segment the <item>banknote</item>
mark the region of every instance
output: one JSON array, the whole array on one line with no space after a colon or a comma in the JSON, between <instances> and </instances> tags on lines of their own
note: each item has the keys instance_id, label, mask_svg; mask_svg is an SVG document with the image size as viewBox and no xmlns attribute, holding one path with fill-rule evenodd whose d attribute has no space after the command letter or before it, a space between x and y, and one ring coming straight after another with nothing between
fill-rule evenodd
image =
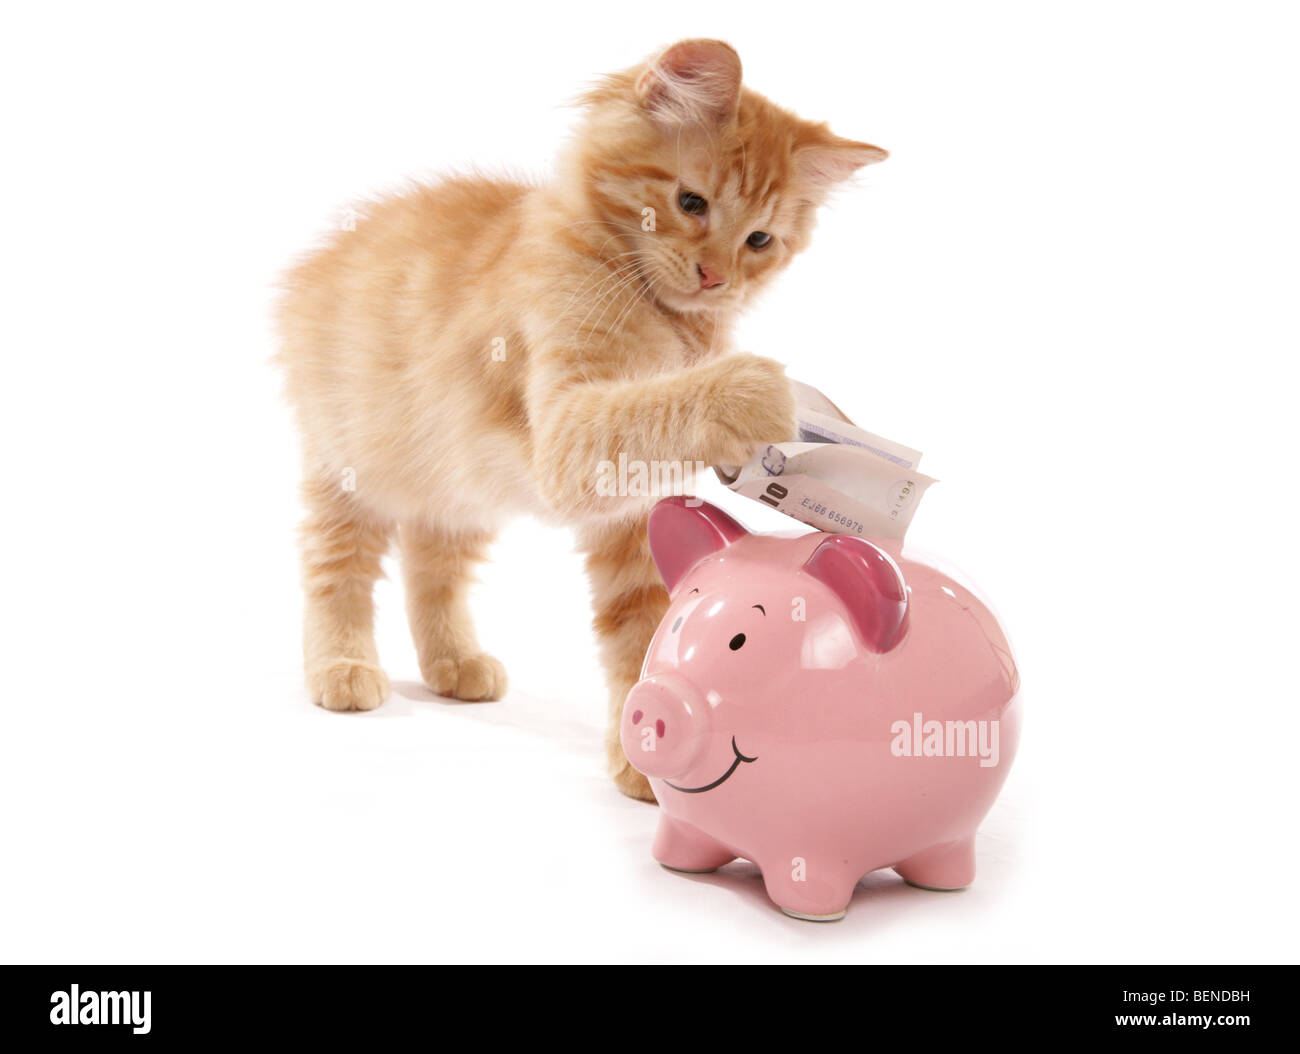
<instances>
[{"instance_id":1,"label":"banknote","mask_svg":"<svg viewBox=\"0 0 1300 1054\"><path fill-rule=\"evenodd\" d=\"M717 476L729 488L823 531L902 540L925 491L936 481L920 472L921 452L860 428L820 391L807 384L791 380L797 404L797 441L767 444L756 449L746 465L714 467Z\"/></svg>"}]
</instances>

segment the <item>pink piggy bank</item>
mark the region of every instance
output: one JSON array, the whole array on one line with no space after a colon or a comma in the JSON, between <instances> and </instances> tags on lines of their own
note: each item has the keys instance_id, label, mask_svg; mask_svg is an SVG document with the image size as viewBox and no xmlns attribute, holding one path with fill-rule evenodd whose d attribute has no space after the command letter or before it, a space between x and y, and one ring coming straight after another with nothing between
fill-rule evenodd
<instances>
[{"instance_id":1,"label":"pink piggy bank","mask_svg":"<svg viewBox=\"0 0 1300 1054\"><path fill-rule=\"evenodd\" d=\"M1004 782L1019 739L1018 673L1007 642L993 615L968 589L930 564L901 553L901 543L819 533L794 538L752 535L715 506L671 497L653 508L649 521L649 546L672 599L622 713L621 739L629 760L648 777L662 810L652 855L668 869L704 873L742 856L760 867L768 895L787 915L814 920L841 919L861 876L890 866L912 885L941 890L965 888L975 877L974 836Z\"/></svg>"}]
</instances>

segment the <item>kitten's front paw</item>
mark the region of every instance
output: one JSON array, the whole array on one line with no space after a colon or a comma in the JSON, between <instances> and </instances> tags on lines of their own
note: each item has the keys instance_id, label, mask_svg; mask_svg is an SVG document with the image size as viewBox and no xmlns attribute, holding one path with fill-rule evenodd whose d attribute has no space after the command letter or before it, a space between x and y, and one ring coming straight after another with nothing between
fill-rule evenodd
<instances>
[{"instance_id":1,"label":"kitten's front paw","mask_svg":"<svg viewBox=\"0 0 1300 1054\"><path fill-rule=\"evenodd\" d=\"M502 663L484 652L460 658L444 657L421 662L422 675L426 684L435 694L467 701L496 701L504 695L507 687L507 675Z\"/></svg>"},{"instance_id":2,"label":"kitten's front paw","mask_svg":"<svg viewBox=\"0 0 1300 1054\"><path fill-rule=\"evenodd\" d=\"M327 710L336 711L360 710L365 711L376 709L387 697L390 690L388 680L382 669L359 660L340 658L308 671L308 685L313 701Z\"/></svg>"},{"instance_id":3,"label":"kitten's front paw","mask_svg":"<svg viewBox=\"0 0 1300 1054\"><path fill-rule=\"evenodd\" d=\"M765 444L789 441L796 436L795 400L782 365L774 360L747 354L735 354L712 364L717 371L706 394L708 405L703 444L705 460L712 464L739 465L748 461L757 448Z\"/></svg>"}]
</instances>

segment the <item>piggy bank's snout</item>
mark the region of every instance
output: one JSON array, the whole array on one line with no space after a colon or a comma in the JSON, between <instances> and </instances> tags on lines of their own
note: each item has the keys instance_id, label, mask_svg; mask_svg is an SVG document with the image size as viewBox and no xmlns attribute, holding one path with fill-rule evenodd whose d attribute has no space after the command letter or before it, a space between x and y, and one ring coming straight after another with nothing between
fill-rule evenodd
<instances>
[{"instance_id":1,"label":"piggy bank's snout","mask_svg":"<svg viewBox=\"0 0 1300 1054\"><path fill-rule=\"evenodd\" d=\"M623 748L631 764L647 776L662 778L678 776L688 771L703 746L707 724L707 708L703 700L687 681L672 674L650 676L632 687L626 701L622 718L621 739Z\"/></svg>"}]
</instances>

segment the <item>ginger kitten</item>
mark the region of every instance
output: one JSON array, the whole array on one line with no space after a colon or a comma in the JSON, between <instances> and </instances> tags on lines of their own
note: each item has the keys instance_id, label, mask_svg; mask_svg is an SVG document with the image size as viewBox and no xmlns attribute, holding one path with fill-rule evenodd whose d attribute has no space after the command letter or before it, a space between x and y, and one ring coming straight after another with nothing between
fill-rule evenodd
<instances>
[{"instance_id":1,"label":"ginger kitten","mask_svg":"<svg viewBox=\"0 0 1300 1054\"><path fill-rule=\"evenodd\" d=\"M801 120L742 85L739 56L720 40L684 40L634 69L610 76L583 98L583 120L552 178L537 186L479 177L453 178L378 202L287 275L278 316L287 392L297 415L304 443L304 655L312 699L329 710L372 710L390 693L373 638L372 585L392 539L400 545L410 624L423 678L434 692L466 700L498 699L506 689L505 669L479 648L465 596L473 571L503 520L526 513L573 526L586 560L610 694L608 753L612 775L623 793L651 800L648 784L626 761L617 738L621 707L668 600L645 543L645 518L656 497L606 497L597 486L602 461L742 464L758 444L794 437L793 401L780 363L730 349L735 316L809 241L816 209L835 185L886 153Z\"/></svg>"}]
</instances>

